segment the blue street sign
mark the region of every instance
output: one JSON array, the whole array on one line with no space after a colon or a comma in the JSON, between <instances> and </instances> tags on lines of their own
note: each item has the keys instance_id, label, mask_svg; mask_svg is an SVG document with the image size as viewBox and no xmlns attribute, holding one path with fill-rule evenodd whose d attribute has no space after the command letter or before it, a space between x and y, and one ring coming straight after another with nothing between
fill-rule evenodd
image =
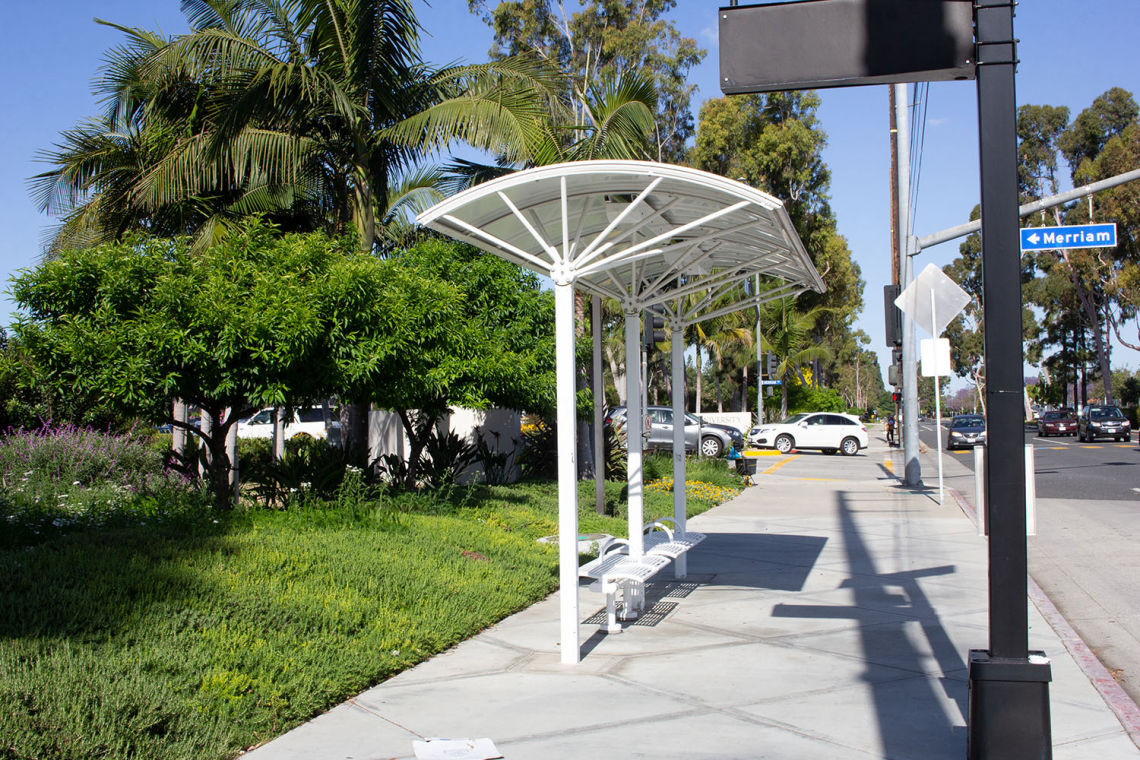
<instances>
[{"instance_id":1,"label":"blue street sign","mask_svg":"<svg viewBox=\"0 0 1140 760\"><path fill-rule=\"evenodd\" d=\"M1115 223L1066 226L1027 228L1020 229L1021 250L1026 251L1076 248L1105 247L1115 247L1117 243Z\"/></svg>"},{"instance_id":2,"label":"blue street sign","mask_svg":"<svg viewBox=\"0 0 1140 760\"><path fill-rule=\"evenodd\" d=\"M762 380L761 383L764 386L777 386L782 384L782 380Z\"/></svg>"}]
</instances>

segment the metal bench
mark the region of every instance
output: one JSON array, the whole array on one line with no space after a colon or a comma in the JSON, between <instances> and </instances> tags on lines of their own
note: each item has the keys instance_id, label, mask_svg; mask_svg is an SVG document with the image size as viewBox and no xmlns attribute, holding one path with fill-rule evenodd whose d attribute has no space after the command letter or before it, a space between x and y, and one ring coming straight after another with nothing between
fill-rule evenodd
<instances>
[{"instance_id":1,"label":"metal bench","mask_svg":"<svg viewBox=\"0 0 1140 760\"><path fill-rule=\"evenodd\" d=\"M579 576L595 580L588 589L606 594L606 620L601 629L607 633L618 633L622 632L617 607L617 593L622 593L620 620L635 620L644 607L645 594L644 586L657 572L706 538L702 533L689 533L679 537L665 522L672 523L670 518L661 518L643 526L645 552L640 558L629 557L629 542L625 539L611 538L601 545L598 557L579 567Z\"/></svg>"},{"instance_id":2,"label":"metal bench","mask_svg":"<svg viewBox=\"0 0 1140 760\"><path fill-rule=\"evenodd\" d=\"M646 524L643 528L643 539L646 555L658 555L665 556L673 561L694 547L705 539L705 534L690 531L678 536L675 531L673 518L663 517Z\"/></svg>"}]
</instances>

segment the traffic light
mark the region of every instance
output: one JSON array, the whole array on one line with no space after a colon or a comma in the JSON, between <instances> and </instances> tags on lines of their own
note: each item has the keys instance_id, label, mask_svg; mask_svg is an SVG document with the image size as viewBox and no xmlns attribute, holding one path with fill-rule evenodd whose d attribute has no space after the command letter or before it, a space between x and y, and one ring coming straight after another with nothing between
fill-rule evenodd
<instances>
[{"instance_id":1,"label":"traffic light","mask_svg":"<svg viewBox=\"0 0 1140 760\"><path fill-rule=\"evenodd\" d=\"M777 373L778 364L777 357L774 353L768 353L766 356L766 373L769 379L774 379Z\"/></svg>"},{"instance_id":2,"label":"traffic light","mask_svg":"<svg viewBox=\"0 0 1140 760\"><path fill-rule=\"evenodd\" d=\"M661 343L665 340L665 322L664 318L651 312L647 312L643 321L643 347L647 352L653 350Z\"/></svg>"},{"instance_id":3,"label":"traffic light","mask_svg":"<svg viewBox=\"0 0 1140 760\"><path fill-rule=\"evenodd\" d=\"M892 355L891 364L888 369L888 385L894 386L898 386L902 385L903 378L902 365L902 350L898 347L892 347Z\"/></svg>"},{"instance_id":4,"label":"traffic light","mask_svg":"<svg viewBox=\"0 0 1140 760\"><path fill-rule=\"evenodd\" d=\"M892 392L892 401L897 404L897 403L901 402L902 398L902 394L898 392Z\"/></svg>"}]
</instances>

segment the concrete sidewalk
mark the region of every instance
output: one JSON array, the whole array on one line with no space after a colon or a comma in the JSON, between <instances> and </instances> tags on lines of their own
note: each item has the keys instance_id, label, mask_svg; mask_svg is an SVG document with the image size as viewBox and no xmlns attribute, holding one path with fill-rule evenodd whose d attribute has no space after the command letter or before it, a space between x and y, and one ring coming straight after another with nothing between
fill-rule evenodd
<instances>
[{"instance_id":1,"label":"concrete sidewalk","mask_svg":"<svg viewBox=\"0 0 1140 760\"><path fill-rule=\"evenodd\" d=\"M862 758L960 760L966 756L967 650L988 646L986 543L951 498L941 507L931 495L900 488L891 471L901 471L901 455L876 439L862 456L849 458L811 453L761 459L757 486L691 522L709 537L689 555L689 579L652 583L649 614L619 635L597 634L597 623L583 623L584 659L576 668L558 663L558 595L538 603L438 657L395 677L247 755L255 760L413 758L412 741L421 737L490 738L506 758ZM1043 649L1052 660L1051 709L1055 759L1140 760L1140 750L1036 608L1030 605L1030 649ZM582 589L582 618L597 619L604 599Z\"/></svg>"}]
</instances>

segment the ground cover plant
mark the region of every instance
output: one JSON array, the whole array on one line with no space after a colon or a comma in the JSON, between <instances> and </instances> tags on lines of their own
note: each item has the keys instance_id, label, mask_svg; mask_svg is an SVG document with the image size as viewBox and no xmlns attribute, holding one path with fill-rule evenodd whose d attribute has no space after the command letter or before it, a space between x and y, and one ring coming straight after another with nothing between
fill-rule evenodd
<instances>
[{"instance_id":1,"label":"ground cover plant","mask_svg":"<svg viewBox=\"0 0 1140 760\"><path fill-rule=\"evenodd\" d=\"M361 474L350 469L331 498L297 498L285 509L212 510L192 484L166 484L162 490L126 489L105 519L65 523L15 505L6 486L0 504L0 690L0 758L227 758L276 736L362 690L445 649L550 593L557 586L557 549L535 540L557 532L557 486L548 481L391 494L366 485ZM608 516L595 514L592 482L583 482L580 493L580 529L625 536L624 483L607 483ZM672 513L670 493L646 493L646 518ZM659 475L668 457L649 457L646 469ZM704 477L732 477L720 461ZM693 500L690 512L706 509L713 502Z\"/></svg>"}]
</instances>

